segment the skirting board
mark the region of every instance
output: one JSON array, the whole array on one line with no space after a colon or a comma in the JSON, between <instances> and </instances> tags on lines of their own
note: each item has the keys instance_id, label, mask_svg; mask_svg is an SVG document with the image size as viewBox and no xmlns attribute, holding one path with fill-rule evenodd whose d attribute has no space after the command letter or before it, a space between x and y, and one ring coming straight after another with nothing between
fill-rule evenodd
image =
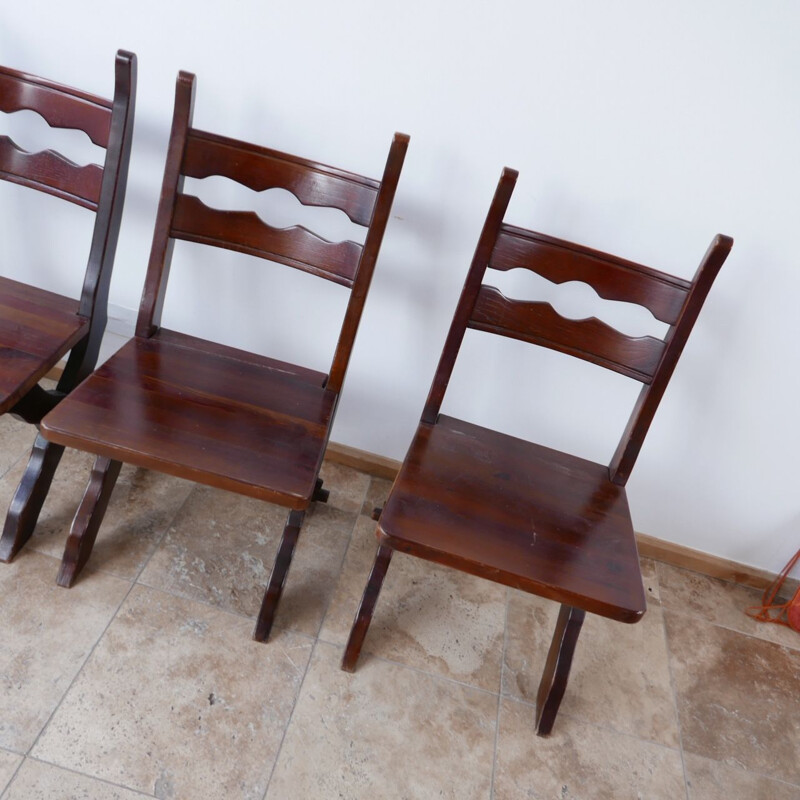
<instances>
[{"instance_id":1,"label":"skirting board","mask_svg":"<svg viewBox=\"0 0 800 800\"><path fill-rule=\"evenodd\" d=\"M636 533L637 541L640 555L727 581L738 583L761 590L765 589L771 585L777 575L765 570L719 557L678 544L659 539L642 533ZM391 481L395 478L402 463L398 461L331 441L327 447L326 460L351 467ZM798 580L788 579L786 588L792 593L797 590Z\"/></svg>"},{"instance_id":2,"label":"skirting board","mask_svg":"<svg viewBox=\"0 0 800 800\"><path fill-rule=\"evenodd\" d=\"M719 557L678 544L659 539L642 533L636 533L640 555L717 578L762 590L770 586L776 576L768 571ZM399 461L335 442L329 442L326 453L326 460L356 469L384 479L394 480L401 466ZM57 380L63 371L59 364L46 377ZM797 588L799 581L788 579L787 588L792 594Z\"/></svg>"}]
</instances>

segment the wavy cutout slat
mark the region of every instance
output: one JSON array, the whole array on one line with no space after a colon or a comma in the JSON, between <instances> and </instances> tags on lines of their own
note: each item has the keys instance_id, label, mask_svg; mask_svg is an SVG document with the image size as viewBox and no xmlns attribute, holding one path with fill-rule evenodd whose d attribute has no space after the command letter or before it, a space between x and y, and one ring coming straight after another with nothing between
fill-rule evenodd
<instances>
[{"instance_id":1,"label":"wavy cutout slat","mask_svg":"<svg viewBox=\"0 0 800 800\"><path fill-rule=\"evenodd\" d=\"M198 131L192 131L187 142L181 169L186 176L201 179L216 175L224 176L258 192L273 188L281 188L290 192L304 205L331 207L341 210L356 224L369 226L379 186L377 181L275 151L243 143ZM232 158L231 150L237 153Z\"/></svg>"},{"instance_id":2,"label":"wavy cutout slat","mask_svg":"<svg viewBox=\"0 0 800 800\"><path fill-rule=\"evenodd\" d=\"M102 168L95 164L79 166L55 151L51 150L29 153L16 145L8 136L0 135L0 170L8 180L52 194L95 211L99 202L103 173Z\"/></svg>"},{"instance_id":3,"label":"wavy cutout slat","mask_svg":"<svg viewBox=\"0 0 800 800\"><path fill-rule=\"evenodd\" d=\"M0 68L0 111L8 113L24 110L30 110L40 115L51 127L83 130L96 145L107 148L110 131L112 102L101 98L17 73L9 74Z\"/></svg>"},{"instance_id":4,"label":"wavy cutout slat","mask_svg":"<svg viewBox=\"0 0 800 800\"><path fill-rule=\"evenodd\" d=\"M677 321L689 291L690 283L650 268L593 250L508 225L503 225L490 261L491 268L505 271L517 268L529 269L557 284L575 280L588 284L604 299L634 303L648 309L656 319L671 325Z\"/></svg>"},{"instance_id":5,"label":"wavy cutout slat","mask_svg":"<svg viewBox=\"0 0 800 800\"><path fill-rule=\"evenodd\" d=\"M581 320L571 320L561 316L549 303L520 301L507 298L496 288L484 285L480 289L469 324L471 328L501 334L561 351L613 370L646 383L651 381L665 348L664 341L649 336L631 338L594 317Z\"/></svg>"},{"instance_id":6,"label":"wavy cutout slat","mask_svg":"<svg viewBox=\"0 0 800 800\"><path fill-rule=\"evenodd\" d=\"M280 229L271 227L252 211L222 211L208 207L198 198L192 195L180 195L177 199L172 221L171 235L184 240L213 245L273 260L330 280L341 285L352 287L362 251L362 246L352 241L330 242L301 226Z\"/></svg>"}]
</instances>

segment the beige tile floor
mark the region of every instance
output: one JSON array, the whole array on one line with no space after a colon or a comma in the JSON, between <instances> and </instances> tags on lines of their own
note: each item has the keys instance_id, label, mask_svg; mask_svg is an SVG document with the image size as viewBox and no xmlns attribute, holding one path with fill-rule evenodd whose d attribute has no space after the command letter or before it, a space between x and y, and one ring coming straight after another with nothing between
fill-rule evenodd
<instances>
[{"instance_id":1,"label":"beige tile floor","mask_svg":"<svg viewBox=\"0 0 800 800\"><path fill-rule=\"evenodd\" d=\"M71 591L55 586L58 559L91 462L81 454L67 453L32 541L12 565L0 565L0 799L240 798L495 798L653 798L786 800L800 797L800 636L786 629L757 624L741 612L759 596L751 590L647 560L642 561L650 607L642 622L630 627L590 616L584 625L568 690L552 737L537 739L532 728L535 696L556 608L548 602L397 554L393 560L357 673L348 676L337 666L374 551L373 524L368 515L389 489L387 482L331 463L324 467L331 502L313 509L301 537L273 638L266 646L249 638L283 521L282 510L138 469L124 469L88 569ZM0 503L5 509L26 461L32 432L7 417L0 420Z\"/></svg>"}]
</instances>

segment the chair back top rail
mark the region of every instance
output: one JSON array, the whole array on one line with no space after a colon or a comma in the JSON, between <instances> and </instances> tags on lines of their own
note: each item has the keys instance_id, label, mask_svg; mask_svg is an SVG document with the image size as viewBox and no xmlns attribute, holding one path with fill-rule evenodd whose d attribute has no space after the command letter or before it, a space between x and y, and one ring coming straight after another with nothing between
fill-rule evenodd
<instances>
[{"instance_id":1,"label":"chair back top rail","mask_svg":"<svg viewBox=\"0 0 800 800\"><path fill-rule=\"evenodd\" d=\"M8 68L0 66L0 110L8 114L24 110L33 111L43 118L50 127L84 131L93 143L103 148L108 148L111 125L113 102L79 90ZM56 151L48 150L36 153L27 153L8 136L0 135L0 177L56 196L95 211L100 198L103 169L98 164L77 165Z\"/></svg>"},{"instance_id":2,"label":"chair back top rail","mask_svg":"<svg viewBox=\"0 0 800 800\"><path fill-rule=\"evenodd\" d=\"M152 249L136 332L138 336L150 336L159 328L175 239L180 239L242 252L293 267L352 289L334 359L329 388L338 392L342 382L393 197L409 138L396 133L382 182L296 156L192 128L195 76L183 71L178 76L174 114ZM291 192L303 205L334 208L343 212L352 222L368 229L363 246L353 241L330 242L302 226L274 228L250 210L232 211L211 208L194 195L183 192L185 177L200 179L220 175L258 192L278 188Z\"/></svg>"},{"instance_id":3,"label":"chair back top rail","mask_svg":"<svg viewBox=\"0 0 800 800\"><path fill-rule=\"evenodd\" d=\"M733 243L729 237L718 235L712 243L691 282L629 261L502 222L517 178L516 171L504 169L481 235L422 417L423 422L435 423L466 328L503 335L554 349L639 380L644 386L610 466L610 477L615 483L625 484L656 409L709 290ZM547 302L514 300L506 297L496 288L483 283L487 269L508 270L518 268L528 269L557 284L575 280L588 284L604 299L634 303L648 309L655 318L670 325L664 338L628 336L595 318L576 320L564 318Z\"/></svg>"},{"instance_id":4,"label":"chair back top rail","mask_svg":"<svg viewBox=\"0 0 800 800\"><path fill-rule=\"evenodd\" d=\"M89 319L86 336L71 353L59 382L59 388L73 386L94 369L106 321L108 292L121 222L132 142L136 84L136 55L120 49L115 55L115 85L113 99L108 100L77 89L4 67L0 67L0 111L11 113L27 110L37 113L52 127L80 130L87 134L93 143L105 149L103 165L91 164L79 166L54 149L28 154L7 136L0 135L0 178L47 193L91 210L95 212L94 226L83 283L78 314Z\"/></svg>"}]
</instances>

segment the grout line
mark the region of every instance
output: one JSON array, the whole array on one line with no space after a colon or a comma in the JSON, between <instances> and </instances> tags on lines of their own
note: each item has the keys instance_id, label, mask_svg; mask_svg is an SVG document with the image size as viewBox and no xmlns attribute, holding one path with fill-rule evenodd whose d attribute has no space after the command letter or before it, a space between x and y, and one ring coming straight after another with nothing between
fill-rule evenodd
<instances>
[{"instance_id":1,"label":"grout line","mask_svg":"<svg viewBox=\"0 0 800 800\"><path fill-rule=\"evenodd\" d=\"M296 707L304 686L306 678L316 651L318 644L318 640L315 640L313 645L301 680L299 684L293 701L291 710L284 728L280 743L276 751L272 767L267 780L262 800L266 800L269 789L289 728L291 724Z\"/></svg>"},{"instance_id":2,"label":"grout line","mask_svg":"<svg viewBox=\"0 0 800 800\"><path fill-rule=\"evenodd\" d=\"M26 760L26 756L16 753L12 753L15 755L22 755L19 763L9 779L2 792L0 795L0 800L6 797L9 789L17 776ZM12 751L4 751L7 752L14 752Z\"/></svg>"},{"instance_id":3,"label":"grout line","mask_svg":"<svg viewBox=\"0 0 800 800\"><path fill-rule=\"evenodd\" d=\"M26 755L30 755L63 703L77 681L86 665L91 658L98 645L105 635L108 629L115 619L126 600L135 586L135 582L129 581L130 585L114 612L93 645L90 649L86 657L51 714L48 718L46 723L42 726L33 743L28 750ZM52 559L59 563L59 559ZM53 558L50 556L44 556L48 558Z\"/></svg>"},{"instance_id":4,"label":"grout line","mask_svg":"<svg viewBox=\"0 0 800 800\"><path fill-rule=\"evenodd\" d=\"M494 791L497 762L497 751L499 735L500 721L500 716L502 705L504 680L506 669L506 657L508 637L508 611L511 591L511 587L506 587L503 642L501 662L500 682L498 696L496 719L492 767L490 789L490 800L494 799Z\"/></svg>"},{"instance_id":5,"label":"grout line","mask_svg":"<svg viewBox=\"0 0 800 800\"><path fill-rule=\"evenodd\" d=\"M678 705L678 696L672 666L672 656L669 635L667 630L666 617L664 613L663 599L661 595L660 577L656 568L656 578L659 582L659 598L662 603L662 623L667 656L667 663L670 679L670 688L671 688L678 732L678 739L679 749L684 778L684 783L687 800L690 800L689 789L689 783L684 752L681 720Z\"/></svg>"},{"instance_id":6,"label":"grout line","mask_svg":"<svg viewBox=\"0 0 800 800\"><path fill-rule=\"evenodd\" d=\"M66 767L38 758L29 755L25 760L46 765L70 773L79 777L84 778L116 788L123 790L127 793L131 793L141 797L153 798L153 795L144 793L138 790L125 785L84 773L74 769Z\"/></svg>"},{"instance_id":7,"label":"grout line","mask_svg":"<svg viewBox=\"0 0 800 800\"><path fill-rule=\"evenodd\" d=\"M629 732L620 730L609 725L590 721L584 717L576 714L559 710L557 716L557 720L563 718L568 719L595 729L638 741L673 752L680 752L680 745L672 746ZM505 694L504 699L514 703L528 707L535 713L536 706L534 702Z\"/></svg>"}]
</instances>

